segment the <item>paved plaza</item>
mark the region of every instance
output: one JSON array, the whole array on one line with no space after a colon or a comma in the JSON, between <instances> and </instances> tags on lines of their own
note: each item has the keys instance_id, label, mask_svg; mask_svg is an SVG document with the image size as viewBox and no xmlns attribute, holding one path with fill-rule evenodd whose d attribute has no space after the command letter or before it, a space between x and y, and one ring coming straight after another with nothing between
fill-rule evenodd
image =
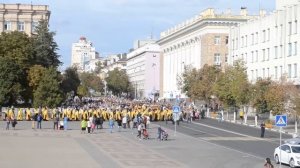
<instances>
[{"instance_id":1,"label":"paved plaza","mask_svg":"<svg viewBox=\"0 0 300 168\"><path fill-rule=\"evenodd\" d=\"M86 167L91 168L98 167L107 168L122 167L127 168L160 167L169 168L194 167L217 168L223 167L228 168L238 167L239 168L258 168L263 166L263 158L258 157L210 143L197 138L185 135L177 132L176 137L173 130L166 129L171 137L168 141L159 141L156 139L157 125L153 124L149 130L150 136L150 140L140 140L136 138L137 130L123 129L119 133L115 127L113 133L109 133L107 127L107 123L104 124L105 128L97 131L93 134L82 134L79 128L80 122L69 122L69 131L54 131L52 128L52 122L42 122L42 130L31 129L31 122L24 121L17 124L16 130L5 130L5 121L0 122L2 127L0 131L0 149L1 147L0 159L1 167L6 168L18 168L22 167L39 168L63 168L67 167L78 168Z\"/></svg>"}]
</instances>

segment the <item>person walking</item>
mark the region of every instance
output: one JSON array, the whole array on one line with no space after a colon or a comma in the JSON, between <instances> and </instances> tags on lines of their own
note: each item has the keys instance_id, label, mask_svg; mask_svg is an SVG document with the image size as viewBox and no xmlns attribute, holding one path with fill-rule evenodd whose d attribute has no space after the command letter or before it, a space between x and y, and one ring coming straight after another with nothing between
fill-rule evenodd
<instances>
[{"instance_id":1,"label":"person walking","mask_svg":"<svg viewBox=\"0 0 300 168\"><path fill-rule=\"evenodd\" d=\"M264 166L264 168L274 168L274 167L271 162L270 158L266 158Z\"/></svg>"},{"instance_id":2,"label":"person walking","mask_svg":"<svg viewBox=\"0 0 300 168\"><path fill-rule=\"evenodd\" d=\"M10 120L10 119L7 115L6 117L6 130L9 130Z\"/></svg>"},{"instance_id":3,"label":"person walking","mask_svg":"<svg viewBox=\"0 0 300 168\"><path fill-rule=\"evenodd\" d=\"M91 131L92 121L89 119L88 118L87 125L88 132L90 135Z\"/></svg>"},{"instance_id":4,"label":"person walking","mask_svg":"<svg viewBox=\"0 0 300 168\"><path fill-rule=\"evenodd\" d=\"M109 121L110 133L112 133L113 127L114 125L114 121L112 117L110 117Z\"/></svg>"},{"instance_id":5,"label":"person walking","mask_svg":"<svg viewBox=\"0 0 300 168\"><path fill-rule=\"evenodd\" d=\"M137 137L141 140L141 132L143 128L142 129L143 126L144 125L140 122L137 129L138 131L138 133Z\"/></svg>"},{"instance_id":6,"label":"person walking","mask_svg":"<svg viewBox=\"0 0 300 168\"><path fill-rule=\"evenodd\" d=\"M86 132L87 122L84 118L81 122L81 134Z\"/></svg>"},{"instance_id":7,"label":"person walking","mask_svg":"<svg viewBox=\"0 0 300 168\"><path fill-rule=\"evenodd\" d=\"M64 120L63 125L64 123L64 130L68 130L68 118L69 117L65 116L63 122Z\"/></svg>"},{"instance_id":8,"label":"person walking","mask_svg":"<svg viewBox=\"0 0 300 168\"><path fill-rule=\"evenodd\" d=\"M42 116L42 115L40 112L37 116L37 129L43 129L41 127L41 123L43 119Z\"/></svg>"},{"instance_id":9,"label":"person walking","mask_svg":"<svg viewBox=\"0 0 300 168\"><path fill-rule=\"evenodd\" d=\"M17 119L13 117L11 121L12 123L12 127L15 131L15 127L17 124Z\"/></svg>"},{"instance_id":10,"label":"person walking","mask_svg":"<svg viewBox=\"0 0 300 168\"><path fill-rule=\"evenodd\" d=\"M263 121L260 126L261 128L261 138L264 138L265 130L265 125L264 121Z\"/></svg>"},{"instance_id":11,"label":"person walking","mask_svg":"<svg viewBox=\"0 0 300 168\"><path fill-rule=\"evenodd\" d=\"M56 113L55 116L53 118L53 124L54 124L53 128L54 130L58 130L59 117Z\"/></svg>"}]
</instances>

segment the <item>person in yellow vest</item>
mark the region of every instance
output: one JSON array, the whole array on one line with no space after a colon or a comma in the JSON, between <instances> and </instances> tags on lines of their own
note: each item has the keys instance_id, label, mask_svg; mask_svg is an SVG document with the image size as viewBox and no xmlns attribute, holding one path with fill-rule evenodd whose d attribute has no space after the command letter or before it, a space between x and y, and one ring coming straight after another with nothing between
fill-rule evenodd
<instances>
[{"instance_id":1,"label":"person in yellow vest","mask_svg":"<svg viewBox=\"0 0 300 168\"><path fill-rule=\"evenodd\" d=\"M17 119L18 121L22 121L23 119L23 109L21 108L18 109Z\"/></svg>"},{"instance_id":2,"label":"person in yellow vest","mask_svg":"<svg viewBox=\"0 0 300 168\"><path fill-rule=\"evenodd\" d=\"M244 120L244 111L241 109L239 113L239 116L241 120L241 124Z\"/></svg>"},{"instance_id":3,"label":"person in yellow vest","mask_svg":"<svg viewBox=\"0 0 300 168\"><path fill-rule=\"evenodd\" d=\"M28 121L31 120L31 112L29 108L26 108L26 115L25 119Z\"/></svg>"},{"instance_id":4,"label":"person in yellow vest","mask_svg":"<svg viewBox=\"0 0 300 168\"><path fill-rule=\"evenodd\" d=\"M80 119L79 110L77 109L75 109L75 121L78 121Z\"/></svg>"}]
</instances>

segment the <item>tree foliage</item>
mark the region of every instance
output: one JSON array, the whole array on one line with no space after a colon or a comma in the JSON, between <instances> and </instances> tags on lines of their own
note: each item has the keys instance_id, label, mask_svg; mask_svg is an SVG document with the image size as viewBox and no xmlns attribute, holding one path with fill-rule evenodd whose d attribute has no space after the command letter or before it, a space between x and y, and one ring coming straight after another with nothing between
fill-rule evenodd
<instances>
[{"instance_id":1,"label":"tree foliage","mask_svg":"<svg viewBox=\"0 0 300 168\"><path fill-rule=\"evenodd\" d=\"M59 60L59 55L57 54L58 46L56 42L54 40L55 32L50 32L49 28L48 27L48 22L45 20L41 20L35 30L37 34L33 36L33 43L34 53L36 64L41 65L48 68L52 66L57 67L62 63Z\"/></svg>"},{"instance_id":2,"label":"tree foliage","mask_svg":"<svg viewBox=\"0 0 300 168\"><path fill-rule=\"evenodd\" d=\"M190 97L195 100L203 100L208 101L214 93L213 88L214 85L218 78L220 74L220 70L217 66L212 66L204 65L204 67L198 70L196 69L189 69L185 68L185 72L181 75L183 80L181 83L179 80L179 87L180 85L183 92L184 92Z\"/></svg>"},{"instance_id":3,"label":"tree foliage","mask_svg":"<svg viewBox=\"0 0 300 168\"><path fill-rule=\"evenodd\" d=\"M113 71L109 71L108 73L108 77L106 77L107 87L114 95L118 95L122 93L127 93L131 91L132 89L131 82L130 84L129 78L125 71L115 68Z\"/></svg>"},{"instance_id":4,"label":"tree foliage","mask_svg":"<svg viewBox=\"0 0 300 168\"><path fill-rule=\"evenodd\" d=\"M56 107L62 102L63 98L62 91L61 93L59 79L59 74L54 67L51 67L45 70L42 78L37 88L34 92L34 102L33 102L35 107L41 106Z\"/></svg>"},{"instance_id":5,"label":"tree foliage","mask_svg":"<svg viewBox=\"0 0 300 168\"><path fill-rule=\"evenodd\" d=\"M239 106L248 104L251 98L249 94L251 91L251 86L247 78L246 70L242 62L237 62L231 67L227 67L224 72L217 81L215 86L214 87L215 92L217 97L222 101L225 106Z\"/></svg>"},{"instance_id":6,"label":"tree foliage","mask_svg":"<svg viewBox=\"0 0 300 168\"><path fill-rule=\"evenodd\" d=\"M33 51L32 40L24 33L16 31L12 31L14 32L4 33L6 32L1 33L0 40L0 57L4 57L12 59L16 64L18 64L21 69L25 71L27 69L32 65L34 61L33 56Z\"/></svg>"},{"instance_id":7,"label":"tree foliage","mask_svg":"<svg viewBox=\"0 0 300 168\"><path fill-rule=\"evenodd\" d=\"M80 74L80 76L81 84L87 88L93 90L97 92L102 92L104 87L104 85L100 77L95 74L95 73L84 72Z\"/></svg>"},{"instance_id":8,"label":"tree foliage","mask_svg":"<svg viewBox=\"0 0 300 168\"><path fill-rule=\"evenodd\" d=\"M25 90L23 86L24 86L24 81L26 81L26 79L24 79L24 74L22 70L19 66L13 59L5 57L0 57L0 104L8 105L12 105L17 103L16 102L19 98L24 96Z\"/></svg>"},{"instance_id":9,"label":"tree foliage","mask_svg":"<svg viewBox=\"0 0 300 168\"><path fill-rule=\"evenodd\" d=\"M77 73L77 69L75 68L70 67L66 69L64 75L63 73L62 84L61 86L64 93L73 92L76 94L77 93L77 89L80 84L79 74Z\"/></svg>"}]
</instances>

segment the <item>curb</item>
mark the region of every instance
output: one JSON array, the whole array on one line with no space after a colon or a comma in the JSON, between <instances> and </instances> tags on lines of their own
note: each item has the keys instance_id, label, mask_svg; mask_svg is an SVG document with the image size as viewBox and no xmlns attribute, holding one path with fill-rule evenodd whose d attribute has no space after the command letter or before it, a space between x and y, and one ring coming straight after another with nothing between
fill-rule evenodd
<instances>
[{"instance_id":1,"label":"curb","mask_svg":"<svg viewBox=\"0 0 300 168\"><path fill-rule=\"evenodd\" d=\"M250 127L260 128L260 126L257 126L252 124L248 124L242 123L235 121L235 122L232 120L223 120L224 123L224 121L226 122L236 124L242 125ZM272 128L266 128L266 130L272 131L274 132L278 132L279 134L280 130ZM284 131L283 131L281 132L289 135L293 135L292 136L296 134L294 132ZM205 117L207 118L217 120L216 118L209 117Z\"/></svg>"}]
</instances>

